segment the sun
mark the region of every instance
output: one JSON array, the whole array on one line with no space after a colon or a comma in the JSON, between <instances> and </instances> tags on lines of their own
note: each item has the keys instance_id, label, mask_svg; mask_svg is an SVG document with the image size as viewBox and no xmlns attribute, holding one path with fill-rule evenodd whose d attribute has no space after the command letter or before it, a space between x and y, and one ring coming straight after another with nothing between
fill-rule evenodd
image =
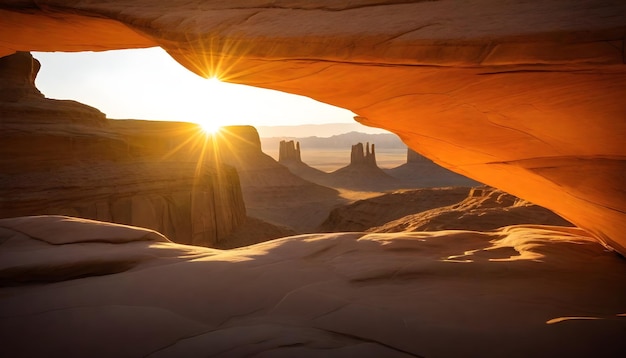
<instances>
[{"instance_id":1,"label":"sun","mask_svg":"<svg viewBox=\"0 0 626 358\"><path fill-rule=\"evenodd\" d=\"M202 120L197 121L204 133L211 135L216 134L224 124L224 114L219 105L223 102L223 98L219 95L223 92L223 84L217 77L213 76L214 77L207 78L203 88L205 95L209 98L218 100L205 108L206 111L210 114L209 117Z\"/></svg>"},{"instance_id":2,"label":"sun","mask_svg":"<svg viewBox=\"0 0 626 358\"><path fill-rule=\"evenodd\" d=\"M219 122L207 120L197 124L201 125L200 126L203 132L206 134L212 135L218 133L222 127L222 126Z\"/></svg>"}]
</instances>

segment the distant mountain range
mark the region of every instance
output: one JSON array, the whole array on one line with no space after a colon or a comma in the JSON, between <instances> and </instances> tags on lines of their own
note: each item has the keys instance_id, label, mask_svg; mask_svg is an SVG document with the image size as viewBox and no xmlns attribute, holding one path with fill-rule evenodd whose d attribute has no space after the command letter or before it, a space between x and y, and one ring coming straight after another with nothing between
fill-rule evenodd
<instances>
[{"instance_id":1,"label":"distant mountain range","mask_svg":"<svg viewBox=\"0 0 626 358\"><path fill-rule=\"evenodd\" d=\"M344 149L349 150L352 145L360 142L365 144L367 142L375 144L379 148L386 148L391 149L395 148L400 149L406 148L406 146L396 135L391 133L371 134L352 131L354 132L345 133L328 137L319 137L315 136L301 137L282 136L270 137L261 137L262 148L278 148L280 140L294 140L299 142L302 149Z\"/></svg>"}]
</instances>

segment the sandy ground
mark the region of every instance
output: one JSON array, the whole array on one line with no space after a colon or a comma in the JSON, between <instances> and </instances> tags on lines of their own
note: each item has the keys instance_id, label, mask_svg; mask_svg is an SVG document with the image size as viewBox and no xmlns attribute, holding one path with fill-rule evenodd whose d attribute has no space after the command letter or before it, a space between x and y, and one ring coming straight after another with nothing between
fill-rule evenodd
<instances>
[{"instance_id":1,"label":"sandy ground","mask_svg":"<svg viewBox=\"0 0 626 358\"><path fill-rule=\"evenodd\" d=\"M626 262L620 256L603 248L579 229L543 226L512 226L486 232L452 230L426 233L340 233L293 236L239 249L223 251L171 243L154 232L110 224L58 217L0 219L0 346L4 356L13 357L437 357L613 357L625 356L624 335L626 328Z\"/></svg>"}]
</instances>

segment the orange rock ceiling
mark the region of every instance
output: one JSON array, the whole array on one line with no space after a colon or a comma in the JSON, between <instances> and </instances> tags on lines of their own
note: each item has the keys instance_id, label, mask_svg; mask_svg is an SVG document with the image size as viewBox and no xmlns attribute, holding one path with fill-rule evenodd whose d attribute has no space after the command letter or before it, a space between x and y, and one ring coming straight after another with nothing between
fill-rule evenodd
<instances>
[{"instance_id":1,"label":"orange rock ceiling","mask_svg":"<svg viewBox=\"0 0 626 358\"><path fill-rule=\"evenodd\" d=\"M626 47L626 3L622 1L391 1L359 0L342 2L293 0L199 1L112 0L108 1L15 1L5 1L0 6L0 56L19 51L80 51L161 46L186 68L204 76L217 76L223 80L299 94L354 111L359 122L396 132L410 147L450 169L549 208L593 234L599 240L626 254Z\"/></svg>"}]
</instances>

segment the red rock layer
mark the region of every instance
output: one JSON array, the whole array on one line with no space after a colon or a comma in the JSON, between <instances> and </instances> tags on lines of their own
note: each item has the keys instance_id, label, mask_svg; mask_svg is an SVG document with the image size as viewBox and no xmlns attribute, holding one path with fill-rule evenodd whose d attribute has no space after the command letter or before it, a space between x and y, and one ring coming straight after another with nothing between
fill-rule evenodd
<instances>
[{"instance_id":1,"label":"red rock layer","mask_svg":"<svg viewBox=\"0 0 626 358\"><path fill-rule=\"evenodd\" d=\"M204 76L216 75L225 80L300 94L355 111L364 124L382 127L398 134L412 148L445 167L551 209L591 233L602 242L626 254L626 192L623 188L626 170L626 121L626 76L624 36L626 29L626 4L622 1L453 1L419 2L362 0L339 4L333 1L251 1L171 2L165 7L149 1L78 1L69 6L53 0L4 2L0 28L3 40L1 54L21 50L97 50L160 45L188 69Z\"/></svg>"}]
</instances>

